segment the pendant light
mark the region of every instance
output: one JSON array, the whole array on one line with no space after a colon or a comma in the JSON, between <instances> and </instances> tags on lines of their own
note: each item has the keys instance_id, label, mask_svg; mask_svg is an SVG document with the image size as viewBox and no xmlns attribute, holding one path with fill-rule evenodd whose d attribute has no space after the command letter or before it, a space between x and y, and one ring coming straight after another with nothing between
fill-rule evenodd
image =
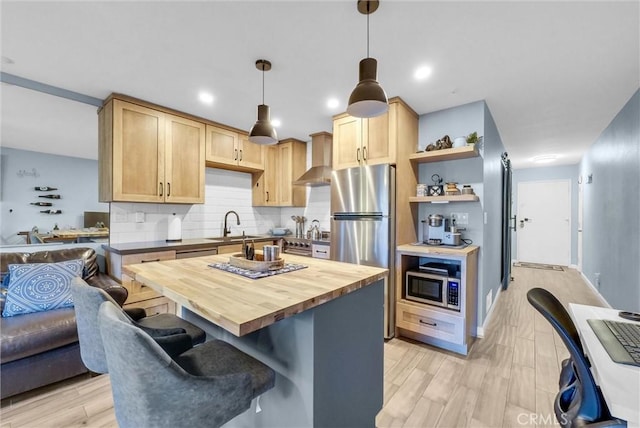
<instances>
[{"instance_id":1,"label":"pendant light","mask_svg":"<svg viewBox=\"0 0 640 428\"><path fill-rule=\"evenodd\" d=\"M347 113L353 117L367 118L381 115L388 111L388 100L384 90L377 81L377 59L369 57L369 15L377 10L379 4L379 0L358 0L357 5L358 11L363 14L367 15L367 58L361 60L359 64L359 82L351 94L348 102Z\"/></svg>"},{"instance_id":2,"label":"pendant light","mask_svg":"<svg viewBox=\"0 0 640 428\"><path fill-rule=\"evenodd\" d=\"M250 130L249 139L251 142L262 145L272 145L278 143L277 134L270 121L270 111L269 106L264 104L264 72L271 70L271 64L268 60L262 59L258 59L255 64L257 69L262 71L262 104L258 105L258 118L256 122Z\"/></svg>"}]
</instances>

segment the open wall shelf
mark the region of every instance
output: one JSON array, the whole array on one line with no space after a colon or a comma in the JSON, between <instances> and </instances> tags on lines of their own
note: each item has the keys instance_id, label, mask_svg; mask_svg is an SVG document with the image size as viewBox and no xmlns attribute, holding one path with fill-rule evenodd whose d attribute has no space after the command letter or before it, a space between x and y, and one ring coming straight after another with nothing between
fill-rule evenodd
<instances>
[{"instance_id":1,"label":"open wall shelf","mask_svg":"<svg viewBox=\"0 0 640 428\"><path fill-rule=\"evenodd\" d=\"M455 160L478 157L479 155L477 144L473 144L464 147L445 149L416 153L410 155L409 158L411 162L419 163L440 162L440 161Z\"/></svg>"},{"instance_id":2,"label":"open wall shelf","mask_svg":"<svg viewBox=\"0 0 640 428\"><path fill-rule=\"evenodd\" d=\"M409 197L409 203L437 203L460 202L475 202L479 201L479 195L448 195L446 196L441 196Z\"/></svg>"}]
</instances>

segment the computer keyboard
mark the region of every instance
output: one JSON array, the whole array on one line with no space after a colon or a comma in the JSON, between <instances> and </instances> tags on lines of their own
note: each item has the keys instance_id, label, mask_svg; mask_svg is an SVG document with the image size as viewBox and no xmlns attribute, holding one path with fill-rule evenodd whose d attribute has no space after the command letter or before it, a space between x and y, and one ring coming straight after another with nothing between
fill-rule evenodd
<instances>
[{"instance_id":1,"label":"computer keyboard","mask_svg":"<svg viewBox=\"0 0 640 428\"><path fill-rule=\"evenodd\" d=\"M589 319L587 321L594 332L613 361L624 364L632 365L640 367L640 324L607 320Z\"/></svg>"}]
</instances>

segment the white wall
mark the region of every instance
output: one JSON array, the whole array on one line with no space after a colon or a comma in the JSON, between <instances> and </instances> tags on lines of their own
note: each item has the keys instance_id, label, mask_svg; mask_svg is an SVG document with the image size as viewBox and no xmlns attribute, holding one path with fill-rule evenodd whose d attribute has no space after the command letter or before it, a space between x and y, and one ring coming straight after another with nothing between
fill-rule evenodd
<instances>
[{"instance_id":1,"label":"white wall","mask_svg":"<svg viewBox=\"0 0 640 428\"><path fill-rule=\"evenodd\" d=\"M522 182L531 181L562 180L570 180L571 197L570 201L571 209L571 264L577 265L577 249L578 211L578 164L574 165L565 165L549 167L531 168L513 170L513 215L518 215L517 211L518 205L518 183ZM517 259L517 232L512 232L512 256L514 260Z\"/></svg>"}]
</instances>

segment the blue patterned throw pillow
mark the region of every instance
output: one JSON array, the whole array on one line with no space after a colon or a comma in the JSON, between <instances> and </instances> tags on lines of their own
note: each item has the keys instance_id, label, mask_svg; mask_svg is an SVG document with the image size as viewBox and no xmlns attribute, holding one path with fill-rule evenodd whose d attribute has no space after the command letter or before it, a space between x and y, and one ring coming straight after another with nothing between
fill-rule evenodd
<instances>
[{"instance_id":1,"label":"blue patterned throw pillow","mask_svg":"<svg viewBox=\"0 0 640 428\"><path fill-rule=\"evenodd\" d=\"M81 276L84 266L83 260L72 260L55 263L21 264L8 265L10 277L6 299L2 316L6 317L73 306L73 300L71 295L70 286L72 279L77 276Z\"/></svg>"}]
</instances>

